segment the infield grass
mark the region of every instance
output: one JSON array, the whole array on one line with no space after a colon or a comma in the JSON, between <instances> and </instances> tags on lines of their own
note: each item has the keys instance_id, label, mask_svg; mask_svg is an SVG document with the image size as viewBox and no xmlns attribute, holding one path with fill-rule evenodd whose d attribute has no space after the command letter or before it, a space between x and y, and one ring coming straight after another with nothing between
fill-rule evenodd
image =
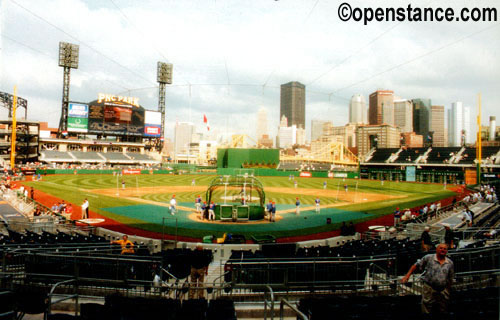
<instances>
[{"instance_id":1,"label":"infield grass","mask_svg":"<svg viewBox=\"0 0 500 320\"><path fill-rule=\"evenodd\" d=\"M262 182L266 196L266 202L270 200L274 201L283 208L295 204L296 197L300 197L303 207L314 205L315 194L309 189L316 189L321 195L321 205L335 205L335 210L360 213L366 214L357 216L355 221L359 222L392 213L396 207L409 208L453 196L454 192L444 189L442 185L385 181L383 186L380 181L347 179L297 178L298 188L294 189L294 182L287 177L256 177ZM205 198L206 189L212 180L218 176L212 175L130 175L117 177L112 175L55 175L43 177L42 181L34 182L27 182L26 184L44 192L78 206L82 204L86 197L89 201L91 210L101 215L125 224L151 231L160 232L162 227L158 226L158 222L141 219L139 214L124 215L116 208L137 206L144 212L143 204L131 198L124 198L116 195L120 193L123 180L127 190L149 187L152 192L140 194L140 199L162 203L168 203L173 193L164 187L183 186L190 186L194 178L196 187L189 191L175 192L178 203L192 203L198 194ZM363 202L361 198L362 193L376 194L396 197L379 201ZM304 226L303 230L281 230L276 235L281 236L302 235L312 231L310 226ZM349 194L353 195L360 194L358 203L349 202L341 199L345 192L343 185L347 185ZM206 230L198 231L188 229L179 229L179 234L201 237L206 234ZM329 226L323 226L316 228L316 232L334 230L339 227L337 222ZM108 189L108 196L94 191ZM327 189L323 189L323 181L327 181ZM283 188L283 192L276 192L274 188ZM155 187L161 188L163 192L156 192ZM273 191L266 192L266 188L273 188ZM251 234L260 234L254 230ZM167 232L173 231L167 227ZM305 189L309 191L306 195Z\"/></svg>"}]
</instances>

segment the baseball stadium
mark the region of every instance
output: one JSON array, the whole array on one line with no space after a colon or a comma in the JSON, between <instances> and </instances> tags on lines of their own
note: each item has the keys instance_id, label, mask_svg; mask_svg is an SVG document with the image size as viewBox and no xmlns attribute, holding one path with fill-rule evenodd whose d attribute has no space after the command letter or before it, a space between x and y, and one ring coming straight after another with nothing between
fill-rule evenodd
<instances>
[{"instance_id":1,"label":"baseball stadium","mask_svg":"<svg viewBox=\"0 0 500 320\"><path fill-rule=\"evenodd\" d=\"M482 134L480 124L476 143L467 143L464 130L459 146L445 147L433 142L431 130L427 138L409 131L406 137L397 125L350 123L339 130L332 128L310 144L291 142L289 147L275 148L269 138L251 144L247 135L235 134L225 141L193 139L193 127L184 123L189 139L180 143L182 125L177 123L173 151L165 137L165 86L172 83L172 65L158 62L158 108L154 111L141 106L137 97L100 93L86 102L69 100L70 69L78 68L78 45L60 42L59 66L64 68L62 109L58 128L50 128L47 123L27 120L28 101L14 93L0 92L0 105L9 110L9 120L0 120L0 164L3 172L0 188L0 320L135 319L283 319L499 319L500 272L500 203L500 136L492 118L489 133ZM291 134L300 129L305 142L305 130L294 125L282 129ZM292 90L305 87L296 81L282 85ZM430 118L421 105L415 105L420 118ZM16 120L16 108L24 108L26 119Z\"/></svg>"},{"instance_id":2,"label":"baseball stadium","mask_svg":"<svg viewBox=\"0 0 500 320\"><path fill-rule=\"evenodd\" d=\"M15 307L3 307L16 316L43 314L56 319L54 310L70 308L63 316L97 319L108 312L140 319L144 314L157 318L166 310L172 312L169 319L245 319L273 317L307 319L306 313L323 319L326 308L349 309L349 313L364 318L375 315L375 319L398 318L410 310L415 320L420 318L419 279L411 279L412 287L398 283L422 253L422 234L430 232L432 244L438 244L450 226L454 230L449 254L455 263L455 291L464 296L472 290L478 296L464 305L453 304L454 316L475 314L470 308L474 303L482 306L484 319L493 319L497 314L500 252L496 234L499 222L497 196L500 148L484 147L484 167L478 171L473 147L408 149L373 148L365 158L359 160L341 145L330 145L318 154L303 158L284 155L277 149L218 148L216 166L158 162L151 154L68 148L67 144L94 145L95 141L60 142L59 151L46 149L56 140L41 139L40 164L26 162L4 173L2 215L4 233L2 237L3 281L14 289L5 294ZM201 258L206 262L204 282L193 286L193 262ZM475 224L463 217L470 207L475 213ZM132 142L129 150L142 147ZM388 306L401 304L388 312Z\"/></svg>"}]
</instances>

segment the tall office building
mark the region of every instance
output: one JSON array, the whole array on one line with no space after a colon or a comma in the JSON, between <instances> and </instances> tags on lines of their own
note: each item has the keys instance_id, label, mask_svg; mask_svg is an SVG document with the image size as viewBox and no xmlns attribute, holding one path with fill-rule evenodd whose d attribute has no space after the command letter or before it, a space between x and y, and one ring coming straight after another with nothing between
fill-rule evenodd
<instances>
[{"instance_id":1,"label":"tall office building","mask_svg":"<svg viewBox=\"0 0 500 320\"><path fill-rule=\"evenodd\" d=\"M177 122L174 129L174 150L175 154L184 154L189 152L190 144L191 144L194 131L194 127L193 123L189 122Z\"/></svg>"},{"instance_id":2,"label":"tall office building","mask_svg":"<svg viewBox=\"0 0 500 320\"><path fill-rule=\"evenodd\" d=\"M289 127L279 127L278 131L277 142L276 144L278 148L289 148L296 144L297 144L297 129L296 125L293 125Z\"/></svg>"},{"instance_id":3,"label":"tall office building","mask_svg":"<svg viewBox=\"0 0 500 320\"><path fill-rule=\"evenodd\" d=\"M374 125L386 123L387 124L394 125L394 92L390 90L379 90L369 95L369 105L368 120L369 124Z\"/></svg>"},{"instance_id":4,"label":"tall office building","mask_svg":"<svg viewBox=\"0 0 500 320\"><path fill-rule=\"evenodd\" d=\"M424 144L429 141L427 138L429 134L430 123L431 101L430 99L413 99L413 129L415 133L424 136Z\"/></svg>"},{"instance_id":5,"label":"tall office building","mask_svg":"<svg viewBox=\"0 0 500 320\"><path fill-rule=\"evenodd\" d=\"M366 124L367 122L367 117L366 104L364 96L360 94L357 94L353 95L350 101L349 108L349 123L360 124Z\"/></svg>"},{"instance_id":6,"label":"tall office building","mask_svg":"<svg viewBox=\"0 0 500 320\"><path fill-rule=\"evenodd\" d=\"M325 126L328 126L328 124L331 124L331 121L317 120L312 120L311 123L311 141L314 141L318 139L323 135L325 135Z\"/></svg>"},{"instance_id":7,"label":"tall office building","mask_svg":"<svg viewBox=\"0 0 500 320\"><path fill-rule=\"evenodd\" d=\"M471 123L471 109L468 107L464 107L463 110L463 127L465 139L465 143L467 144L471 144L476 139L472 138L476 135L472 132Z\"/></svg>"},{"instance_id":8,"label":"tall office building","mask_svg":"<svg viewBox=\"0 0 500 320\"><path fill-rule=\"evenodd\" d=\"M470 108L463 106L463 103L458 101L453 103L448 111L448 145L456 147L472 143L472 134L470 124Z\"/></svg>"},{"instance_id":9,"label":"tall office building","mask_svg":"<svg viewBox=\"0 0 500 320\"><path fill-rule=\"evenodd\" d=\"M430 121L430 131L432 132L433 142L433 147L445 147L447 146L445 138L445 110L444 106L431 106Z\"/></svg>"},{"instance_id":10,"label":"tall office building","mask_svg":"<svg viewBox=\"0 0 500 320\"><path fill-rule=\"evenodd\" d=\"M400 148L400 134L401 132L399 128L391 125L384 124L382 125L362 125L357 127L356 132L356 143L358 150L358 154L361 159L374 147L379 148Z\"/></svg>"},{"instance_id":11,"label":"tall office building","mask_svg":"<svg viewBox=\"0 0 500 320\"><path fill-rule=\"evenodd\" d=\"M280 96L280 117L285 116L288 120L288 126L296 125L298 129L299 128L305 129L305 86L298 82L290 82L285 84L281 85Z\"/></svg>"},{"instance_id":12,"label":"tall office building","mask_svg":"<svg viewBox=\"0 0 500 320\"><path fill-rule=\"evenodd\" d=\"M411 100L405 99L398 100L394 100L394 116L395 120L394 125L400 128L402 133L413 132L413 105Z\"/></svg>"},{"instance_id":13,"label":"tall office building","mask_svg":"<svg viewBox=\"0 0 500 320\"><path fill-rule=\"evenodd\" d=\"M257 118L256 131L257 140L261 139L264 135L268 135L268 126L267 109L263 107L258 110L257 114Z\"/></svg>"}]
</instances>

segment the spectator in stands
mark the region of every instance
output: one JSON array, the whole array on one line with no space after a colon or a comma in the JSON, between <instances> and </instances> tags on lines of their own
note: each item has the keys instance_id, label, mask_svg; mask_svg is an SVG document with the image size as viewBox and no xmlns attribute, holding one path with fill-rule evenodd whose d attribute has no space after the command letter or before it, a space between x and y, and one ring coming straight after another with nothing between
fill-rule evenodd
<instances>
[{"instance_id":1,"label":"spectator in stands","mask_svg":"<svg viewBox=\"0 0 500 320\"><path fill-rule=\"evenodd\" d=\"M443 243L444 244L439 244L436 250L436 254L428 254L411 266L408 272L401 280L403 284L407 282L414 271L418 268L424 272L422 278L421 278L424 284L422 294L422 313L436 315L440 314L441 315L446 314L450 297L451 287L454 276L454 264L446 255L448 251L447 245Z\"/></svg>"},{"instance_id":2,"label":"spectator in stands","mask_svg":"<svg viewBox=\"0 0 500 320\"><path fill-rule=\"evenodd\" d=\"M408 208L406 208L403 215L402 219L408 221L410 221L412 218L412 213L410 209Z\"/></svg>"},{"instance_id":3,"label":"spectator in stands","mask_svg":"<svg viewBox=\"0 0 500 320\"><path fill-rule=\"evenodd\" d=\"M427 225L424 229L424 230L421 235L421 244L422 250L423 252L427 252L433 249L433 245L432 240L430 234L430 227L428 226Z\"/></svg>"},{"instance_id":4,"label":"spectator in stands","mask_svg":"<svg viewBox=\"0 0 500 320\"><path fill-rule=\"evenodd\" d=\"M462 219L468 227L471 227L473 223L473 218L474 213L469 208L466 204L465 206L465 210L464 210Z\"/></svg>"},{"instance_id":5,"label":"spectator in stands","mask_svg":"<svg viewBox=\"0 0 500 320\"><path fill-rule=\"evenodd\" d=\"M67 205L63 199L59 206L59 213L65 213Z\"/></svg>"},{"instance_id":6,"label":"spectator in stands","mask_svg":"<svg viewBox=\"0 0 500 320\"><path fill-rule=\"evenodd\" d=\"M51 208L51 212L52 210L55 214L56 212L57 214L59 207L58 203L54 203Z\"/></svg>"},{"instance_id":7,"label":"spectator in stands","mask_svg":"<svg viewBox=\"0 0 500 320\"><path fill-rule=\"evenodd\" d=\"M89 218L89 202L86 197L81 207L82 213L82 219L86 219Z\"/></svg>"},{"instance_id":8,"label":"spectator in stands","mask_svg":"<svg viewBox=\"0 0 500 320\"><path fill-rule=\"evenodd\" d=\"M30 198L33 200L35 200L34 189L32 186L30 189Z\"/></svg>"},{"instance_id":9,"label":"spectator in stands","mask_svg":"<svg viewBox=\"0 0 500 320\"><path fill-rule=\"evenodd\" d=\"M191 256L190 263L191 270L190 275L190 282L189 299L194 299L196 294L198 299L204 298L204 289L200 289L204 286L204 278L207 273L208 275L208 267L210 263L210 259L209 255L204 252L202 246L199 242Z\"/></svg>"},{"instance_id":10,"label":"spectator in stands","mask_svg":"<svg viewBox=\"0 0 500 320\"><path fill-rule=\"evenodd\" d=\"M451 231L451 226L447 223L442 223L442 224L445 229L444 242L448 247L448 249L453 249L454 247L454 234L452 230Z\"/></svg>"},{"instance_id":11,"label":"spectator in stands","mask_svg":"<svg viewBox=\"0 0 500 320\"><path fill-rule=\"evenodd\" d=\"M42 213L41 209L38 205L35 210L33 215L36 217L41 216L42 214Z\"/></svg>"},{"instance_id":12,"label":"spectator in stands","mask_svg":"<svg viewBox=\"0 0 500 320\"><path fill-rule=\"evenodd\" d=\"M423 207L423 215L426 216L429 210L429 208L427 204Z\"/></svg>"},{"instance_id":13,"label":"spectator in stands","mask_svg":"<svg viewBox=\"0 0 500 320\"><path fill-rule=\"evenodd\" d=\"M431 216L435 216L437 212L436 211L437 207L436 203L432 203L430 206L430 212Z\"/></svg>"},{"instance_id":14,"label":"spectator in stands","mask_svg":"<svg viewBox=\"0 0 500 320\"><path fill-rule=\"evenodd\" d=\"M69 204L66 206L65 213L69 215L70 219L73 212L73 208L71 204Z\"/></svg>"},{"instance_id":15,"label":"spectator in stands","mask_svg":"<svg viewBox=\"0 0 500 320\"><path fill-rule=\"evenodd\" d=\"M121 247L121 254L123 255L130 254L134 254L135 252L134 248L134 244L129 240L127 235L123 235L122 239L120 240L112 241L111 244L119 244Z\"/></svg>"},{"instance_id":16,"label":"spectator in stands","mask_svg":"<svg viewBox=\"0 0 500 320\"><path fill-rule=\"evenodd\" d=\"M488 239L495 239L497 234L498 234L498 229L493 229L489 231L488 231L483 234L484 237Z\"/></svg>"}]
</instances>

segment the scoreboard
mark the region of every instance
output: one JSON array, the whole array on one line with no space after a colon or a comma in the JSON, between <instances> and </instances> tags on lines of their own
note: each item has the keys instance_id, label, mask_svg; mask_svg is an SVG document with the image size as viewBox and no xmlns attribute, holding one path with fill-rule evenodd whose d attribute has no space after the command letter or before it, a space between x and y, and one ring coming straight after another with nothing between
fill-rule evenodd
<instances>
[{"instance_id":1,"label":"scoreboard","mask_svg":"<svg viewBox=\"0 0 500 320\"><path fill-rule=\"evenodd\" d=\"M91 134L104 135L131 136L140 136L158 138L161 136L161 112L146 110L138 104L138 98L109 95L107 94L99 94L98 99L86 104L84 103L70 102L68 106L68 123L67 127L69 132L78 132Z\"/></svg>"}]
</instances>

